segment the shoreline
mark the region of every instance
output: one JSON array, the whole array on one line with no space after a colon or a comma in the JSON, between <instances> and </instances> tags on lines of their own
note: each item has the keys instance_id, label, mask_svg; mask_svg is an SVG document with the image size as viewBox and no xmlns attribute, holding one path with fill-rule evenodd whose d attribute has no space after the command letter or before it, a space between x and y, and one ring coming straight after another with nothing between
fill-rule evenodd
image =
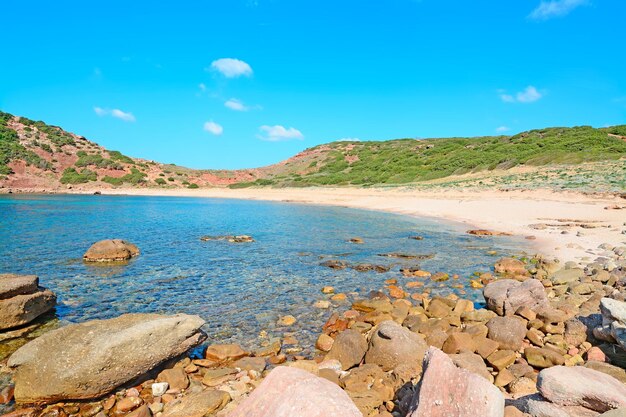
<instances>
[{"instance_id":1,"label":"shoreline","mask_svg":"<svg viewBox=\"0 0 626 417\"><path fill-rule=\"evenodd\" d=\"M282 202L343 207L378 211L457 223L469 229L485 229L529 238L529 246L539 253L566 261L588 261L594 256L598 246L604 243L619 245L626 243L625 225L626 209L626 200L614 195L590 195L574 192L556 192L549 190L502 191L498 190L461 190L427 191L399 187L393 188L259 188L233 189L216 188L188 189L136 189L132 188L64 190L55 194L93 194L96 190L105 195L216 198Z\"/></svg>"}]
</instances>

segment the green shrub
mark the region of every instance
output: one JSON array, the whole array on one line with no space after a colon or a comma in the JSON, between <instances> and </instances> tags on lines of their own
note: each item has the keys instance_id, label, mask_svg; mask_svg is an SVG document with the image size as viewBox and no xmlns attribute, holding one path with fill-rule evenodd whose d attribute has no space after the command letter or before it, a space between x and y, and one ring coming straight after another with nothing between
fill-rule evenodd
<instances>
[{"instance_id":1,"label":"green shrub","mask_svg":"<svg viewBox=\"0 0 626 417\"><path fill-rule=\"evenodd\" d=\"M192 183L186 188L193 189L197 189L199 188L198 184L194 183Z\"/></svg>"},{"instance_id":2,"label":"green shrub","mask_svg":"<svg viewBox=\"0 0 626 417\"><path fill-rule=\"evenodd\" d=\"M102 180L103 181L116 186L121 185L127 183L134 185L140 184L145 182L145 178L147 175L135 168L131 168L131 173L118 178L116 177L105 176Z\"/></svg>"},{"instance_id":3,"label":"green shrub","mask_svg":"<svg viewBox=\"0 0 626 417\"><path fill-rule=\"evenodd\" d=\"M175 181L176 180L172 177L168 177L167 180L171 182Z\"/></svg>"},{"instance_id":4,"label":"green shrub","mask_svg":"<svg viewBox=\"0 0 626 417\"><path fill-rule=\"evenodd\" d=\"M75 169L70 167L64 170L60 182L63 184L76 184L85 183L97 180L97 174L94 172L87 169L83 169L80 173Z\"/></svg>"},{"instance_id":5,"label":"green shrub","mask_svg":"<svg viewBox=\"0 0 626 417\"><path fill-rule=\"evenodd\" d=\"M120 162L134 165L135 161L131 158L125 155L124 155L118 151L108 151L111 160Z\"/></svg>"},{"instance_id":6,"label":"green shrub","mask_svg":"<svg viewBox=\"0 0 626 417\"><path fill-rule=\"evenodd\" d=\"M5 126L4 122L0 124L0 174L4 175L8 175L13 173L11 169L8 165L12 160L19 159L23 160L29 165L36 166L36 167L47 170L51 168L51 166L47 161L40 157L35 153L29 150L20 143L18 135L16 131ZM2 113L0 116L0 121L6 121L6 113Z\"/></svg>"},{"instance_id":7,"label":"green shrub","mask_svg":"<svg viewBox=\"0 0 626 417\"><path fill-rule=\"evenodd\" d=\"M158 178L154 181L159 185L165 185L166 183L166 181L162 178Z\"/></svg>"}]
</instances>

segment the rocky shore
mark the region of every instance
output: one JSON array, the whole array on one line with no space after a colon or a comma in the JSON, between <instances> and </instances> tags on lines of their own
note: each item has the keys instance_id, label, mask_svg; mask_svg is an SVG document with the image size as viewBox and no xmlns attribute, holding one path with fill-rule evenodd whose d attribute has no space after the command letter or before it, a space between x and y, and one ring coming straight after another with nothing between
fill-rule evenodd
<instances>
[{"instance_id":1,"label":"rocky shore","mask_svg":"<svg viewBox=\"0 0 626 417\"><path fill-rule=\"evenodd\" d=\"M170 316L135 314L71 325L45 333L17 350L0 369L0 407L11 416L142 417L213 416L324 416L337 415L378 417L457 416L626 416L626 246L601 245L588 263L560 262L540 257L525 259L504 258L496 263L492 272L475 277L471 286L483 289L484 305L454 296L436 297L423 290L425 280L445 281L454 278L419 270L406 270L396 279L387 279L385 287L371 292L367 298L354 300L344 312L331 314L318 337L314 357L299 357L296 338L267 339L262 348L250 352L240 346L212 340L200 356L187 353L205 339L200 317L183 315ZM3 302L21 291L32 295L43 291L31 277L2 276ZM325 286L315 306L320 309L339 298L332 287Z\"/></svg>"}]
</instances>

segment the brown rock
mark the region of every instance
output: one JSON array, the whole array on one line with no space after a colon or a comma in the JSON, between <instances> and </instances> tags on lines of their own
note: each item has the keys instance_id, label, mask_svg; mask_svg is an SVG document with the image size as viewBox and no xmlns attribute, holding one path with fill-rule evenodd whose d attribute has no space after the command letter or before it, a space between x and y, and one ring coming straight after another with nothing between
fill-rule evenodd
<instances>
[{"instance_id":1,"label":"brown rock","mask_svg":"<svg viewBox=\"0 0 626 417\"><path fill-rule=\"evenodd\" d=\"M482 292L487 302L488 308L500 315L513 316L522 306L535 311L540 311L548 306L548 300L543 286L540 281L533 279L529 279L523 282L510 279L501 279L488 284Z\"/></svg>"},{"instance_id":2,"label":"brown rock","mask_svg":"<svg viewBox=\"0 0 626 417\"><path fill-rule=\"evenodd\" d=\"M484 359L485 359L499 348L499 343L485 337L475 337L476 349L476 353L480 355Z\"/></svg>"},{"instance_id":3,"label":"brown rock","mask_svg":"<svg viewBox=\"0 0 626 417\"><path fill-rule=\"evenodd\" d=\"M249 353L242 349L239 345L235 344L216 344L208 347L205 353L205 358L218 362L228 362L237 360L241 358L249 355Z\"/></svg>"},{"instance_id":4,"label":"brown rock","mask_svg":"<svg viewBox=\"0 0 626 417\"><path fill-rule=\"evenodd\" d=\"M128 415L127 417L151 417L152 415L150 409L147 405L143 405L138 408L129 414Z\"/></svg>"},{"instance_id":5,"label":"brown rock","mask_svg":"<svg viewBox=\"0 0 626 417\"><path fill-rule=\"evenodd\" d=\"M163 370L157 377L157 382L168 382L170 389L178 390L182 390L186 389L189 385L189 380L186 373L183 368L172 368Z\"/></svg>"},{"instance_id":6,"label":"brown rock","mask_svg":"<svg viewBox=\"0 0 626 417\"><path fill-rule=\"evenodd\" d=\"M508 350L500 350L495 352L487 357L487 362L492 365L495 370L501 371L506 368L510 365L515 362L516 356L515 352Z\"/></svg>"},{"instance_id":7,"label":"brown rock","mask_svg":"<svg viewBox=\"0 0 626 417\"><path fill-rule=\"evenodd\" d=\"M330 351L332 347L334 342L333 338L323 333L321 333L316 342L316 348L324 352L326 352Z\"/></svg>"},{"instance_id":8,"label":"brown rock","mask_svg":"<svg viewBox=\"0 0 626 417\"><path fill-rule=\"evenodd\" d=\"M467 370L476 374L484 378L490 382L490 383L494 383L494 378L487 368L482 358L478 355L468 352L457 354L449 355L455 365L460 368Z\"/></svg>"},{"instance_id":9,"label":"brown rock","mask_svg":"<svg viewBox=\"0 0 626 417\"><path fill-rule=\"evenodd\" d=\"M348 329L338 334L329 352L326 356L326 360L333 359L339 360L342 365L343 370L347 370L359 364L365 355L368 346L364 337L357 330Z\"/></svg>"},{"instance_id":10,"label":"brown rock","mask_svg":"<svg viewBox=\"0 0 626 417\"><path fill-rule=\"evenodd\" d=\"M134 257L139 255L139 249L133 244L120 239L112 239L110 240L104 240L94 243L83 256L83 260L87 262L115 262L126 261Z\"/></svg>"},{"instance_id":11,"label":"brown rock","mask_svg":"<svg viewBox=\"0 0 626 417\"><path fill-rule=\"evenodd\" d=\"M54 308L56 301L56 297L54 293L48 290L42 289L43 290L28 294L16 295L11 298L5 299L0 299L0 331L23 325L29 323L38 317Z\"/></svg>"},{"instance_id":12,"label":"brown rock","mask_svg":"<svg viewBox=\"0 0 626 417\"><path fill-rule=\"evenodd\" d=\"M34 275L0 274L0 300L11 298L18 295L32 294L38 290L38 277Z\"/></svg>"},{"instance_id":13,"label":"brown rock","mask_svg":"<svg viewBox=\"0 0 626 417\"><path fill-rule=\"evenodd\" d=\"M498 342L501 349L508 349L516 351L521 349L523 340L526 335L526 326L523 320L516 317L496 317L488 321L486 325L489 329L488 338Z\"/></svg>"},{"instance_id":14,"label":"brown rock","mask_svg":"<svg viewBox=\"0 0 626 417\"><path fill-rule=\"evenodd\" d=\"M229 394L223 391L213 390L209 390L191 394L182 398L181 400L173 401L167 404L161 417L204 417L209 415L222 409L231 399Z\"/></svg>"},{"instance_id":15,"label":"brown rock","mask_svg":"<svg viewBox=\"0 0 626 417\"><path fill-rule=\"evenodd\" d=\"M443 343L442 349L445 353L450 354L454 354L462 352L474 352L476 347L474 340L471 334L465 333L453 333L448 336L447 340Z\"/></svg>"},{"instance_id":16,"label":"brown rock","mask_svg":"<svg viewBox=\"0 0 626 417\"><path fill-rule=\"evenodd\" d=\"M529 364L537 368L547 368L558 365L563 365L566 359L560 354L550 349L546 348L541 348L529 347L524 350L524 356Z\"/></svg>"},{"instance_id":17,"label":"brown rock","mask_svg":"<svg viewBox=\"0 0 626 417\"><path fill-rule=\"evenodd\" d=\"M508 258L504 257L495 263L494 268L495 272L500 274L513 276L520 275L528 275L528 272L525 267L524 263L516 259L512 258Z\"/></svg>"}]
</instances>

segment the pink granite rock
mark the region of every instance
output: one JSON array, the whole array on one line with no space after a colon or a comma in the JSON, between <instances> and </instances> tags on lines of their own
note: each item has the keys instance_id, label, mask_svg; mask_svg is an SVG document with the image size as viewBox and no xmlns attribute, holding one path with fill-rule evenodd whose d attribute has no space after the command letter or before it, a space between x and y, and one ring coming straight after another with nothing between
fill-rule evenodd
<instances>
[{"instance_id":1,"label":"pink granite rock","mask_svg":"<svg viewBox=\"0 0 626 417\"><path fill-rule=\"evenodd\" d=\"M602 412L621 407L626 407L626 385L609 375L584 367L578 366L574 367L556 366L541 371L538 377L537 386L541 394L547 399L556 404L571 406L580 405L592 410Z\"/></svg>"},{"instance_id":2,"label":"pink granite rock","mask_svg":"<svg viewBox=\"0 0 626 417\"><path fill-rule=\"evenodd\" d=\"M259 386L253 391L249 397L242 401L236 409L230 413L228 417L325 417L331 416L352 417L362 417L361 413L346 393L336 385L326 379L318 377L308 372L292 367L278 367L271 371Z\"/></svg>"},{"instance_id":3,"label":"pink granite rock","mask_svg":"<svg viewBox=\"0 0 626 417\"><path fill-rule=\"evenodd\" d=\"M447 417L451 416L460 417L503 417L505 403L503 395L497 388L482 377L463 369L457 368L449 357L437 348L430 347L425 356L423 364L424 372L418 388L413 398L408 417Z\"/></svg>"}]
</instances>

